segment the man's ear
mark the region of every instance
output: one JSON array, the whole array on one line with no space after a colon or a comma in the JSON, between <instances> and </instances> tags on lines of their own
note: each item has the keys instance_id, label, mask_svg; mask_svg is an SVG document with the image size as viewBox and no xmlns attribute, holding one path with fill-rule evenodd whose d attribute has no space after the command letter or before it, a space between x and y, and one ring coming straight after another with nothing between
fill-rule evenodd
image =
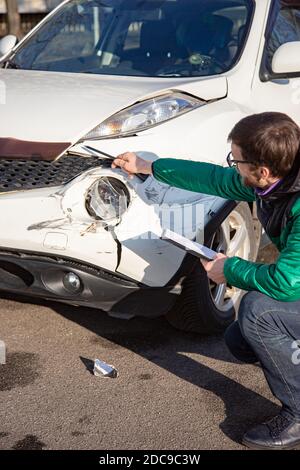
<instances>
[{"instance_id":1,"label":"man's ear","mask_svg":"<svg viewBox=\"0 0 300 470\"><path fill-rule=\"evenodd\" d=\"M267 167L262 166L262 167L259 168L259 170L261 178L266 179L271 178L269 177L273 177L272 176L270 169Z\"/></svg>"}]
</instances>

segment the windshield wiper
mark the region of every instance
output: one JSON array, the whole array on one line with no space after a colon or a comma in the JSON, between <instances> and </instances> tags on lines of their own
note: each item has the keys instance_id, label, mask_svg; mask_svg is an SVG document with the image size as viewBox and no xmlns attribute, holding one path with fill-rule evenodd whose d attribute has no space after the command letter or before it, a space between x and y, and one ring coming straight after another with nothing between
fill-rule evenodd
<instances>
[{"instance_id":1,"label":"windshield wiper","mask_svg":"<svg viewBox=\"0 0 300 470\"><path fill-rule=\"evenodd\" d=\"M19 66L21 65L16 64L12 59L9 59L5 61L5 68L18 69L22 68Z\"/></svg>"},{"instance_id":2,"label":"windshield wiper","mask_svg":"<svg viewBox=\"0 0 300 470\"><path fill-rule=\"evenodd\" d=\"M182 75L178 73L162 73L157 75L159 77L181 77Z\"/></svg>"},{"instance_id":3,"label":"windshield wiper","mask_svg":"<svg viewBox=\"0 0 300 470\"><path fill-rule=\"evenodd\" d=\"M111 166L111 162L117 157L115 157L107 153L94 148L88 145L85 145L81 147L84 149L87 149L89 153L85 154L81 152L74 151L71 149L67 151L68 156L69 155L75 155L80 156L87 157L92 153L95 157L95 153L99 155L99 159L101 160L100 155L102 155L102 160L105 160ZM135 173L137 174L135 175L143 181L145 181L148 177L148 175L139 173Z\"/></svg>"}]
</instances>

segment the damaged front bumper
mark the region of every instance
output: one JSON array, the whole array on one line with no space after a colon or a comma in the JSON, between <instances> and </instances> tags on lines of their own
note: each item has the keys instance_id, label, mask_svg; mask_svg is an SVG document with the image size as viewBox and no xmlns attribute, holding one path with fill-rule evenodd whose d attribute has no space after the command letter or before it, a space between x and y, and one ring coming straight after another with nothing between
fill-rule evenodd
<instances>
[{"instance_id":1,"label":"damaged front bumper","mask_svg":"<svg viewBox=\"0 0 300 470\"><path fill-rule=\"evenodd\" d=\"M205 237L207 241L233 208L234 202L221 199L193 194L169 187L149 177L146 181L136 177L128 181L121 170L110 170L111 162L92 156L88 158L74 157L69 155L52 162L16 159L0 160L0 291L4 291L63 302L68 304L93 307L124 318L137 316L154 317L168 312L181 292L183 279L189 274L198 260L165 241L143 237L162 224L157 210L164 206L168 209L175 201L176 213L181 214L183 206L190 209L200 203L205 206ZM103 176L111 176L120 180L130 190L130 203L128 209L121 219L110 225L104 221L91 216L86 206L87 196L92 185ZM184 228L191 234L192 217L185 217ZM70 276L75 283L73 287L68 284Z\"/></svg>"},{"instance_id":2,"label":"damaged front bumper","mask_svg":"<svg viewBox=\"0 0 300 470\"><path fill-rule=\"evenodd\" d=\"M7 291L21 295L62 302L71 305L92 307L103 310L110 314L128 319L135 316L153 317L161 315L167 312L176 300L177 295L181 293L181 283L176 284L181 276L185 276L192 267L195 262L189 254L185 259L180 270L166 286L157 288L150 287L117 274L71 259L36 254L0 250L0 291ZM66 277L70 274L75 275L79 281L78 288L76 292L66 283Z\"/></svg>"}]
</instances>

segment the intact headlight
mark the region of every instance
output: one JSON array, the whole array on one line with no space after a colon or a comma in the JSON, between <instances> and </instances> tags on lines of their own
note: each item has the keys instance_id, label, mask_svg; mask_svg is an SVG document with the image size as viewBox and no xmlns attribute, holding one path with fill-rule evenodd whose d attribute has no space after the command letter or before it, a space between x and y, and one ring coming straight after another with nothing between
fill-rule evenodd
<instances>
[{"instance_id":1,"label":"intact headlight","mask_svg":"<svg viewBox=\"0 0 300 470\"><path fill-rule=\"evenodd\" d=\"M117 179L112 177L102 177L93 184L88 192L86 200L86 207L90 215L100 220L109 221L121 217L128 207L130 199L129 193L125 185Z\"/></svg>"},{"instance_id":2,"label":"intact headlight","mask_svg":"<svg viewBox=\"0 0 300 470\"><path fill-rule=\"evenodd\" d=\"M134 105L113 115L104 121L87 134L80 140L88 140L122 136L129 135L152 127L181 115L206 104L206 102L181 92L170 92L164 95L149 99Z\"/></svg>"}]
</instances>

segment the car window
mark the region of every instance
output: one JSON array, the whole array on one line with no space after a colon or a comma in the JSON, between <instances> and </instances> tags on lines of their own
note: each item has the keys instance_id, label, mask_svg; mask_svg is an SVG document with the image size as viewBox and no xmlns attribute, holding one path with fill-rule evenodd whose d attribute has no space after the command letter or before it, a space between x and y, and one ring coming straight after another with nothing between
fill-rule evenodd
<instances>
[{"instance_id":1,"label":"car window","mask_svg":"<svg viewBox=\"0 0 300 470\"><path fill-rule=\"evenodd\" d=\"M205 76L221 73L233 67L241 54L251 22L254 7L253 0L92 0L71 0L65 4L29 38L18 48L11 60L15 67L25 69L87 73L166 77Z\"/></svg>"},{"instance_id":2,"label":"car window","mask_svg":"<svg viewBox=\"0 0 300 470\"><path fill-rule=\"evenodd\" d=\"M271 70L271 65L274 54L281 45L289 42L300 41L300 1L280 1L280 6L277 10L276 16L274 20L272 28L267 39L266 49L267 53L267 66L270 72Z\"/></svg>"}]
</instances>

